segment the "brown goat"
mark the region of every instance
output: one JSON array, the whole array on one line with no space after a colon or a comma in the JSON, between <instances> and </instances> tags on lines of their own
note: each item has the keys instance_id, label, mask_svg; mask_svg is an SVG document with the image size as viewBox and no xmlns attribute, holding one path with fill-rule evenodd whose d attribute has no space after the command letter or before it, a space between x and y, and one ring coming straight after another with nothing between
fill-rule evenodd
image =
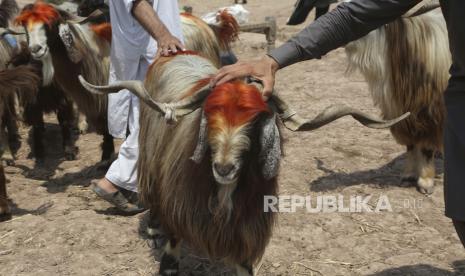
<instances>
[{"instance_id":1,"label":"brown goat","mask_svg":"<svg viewBox=\"0 0 465 276\"><path fill-rule=\"evenodd\" d=\"M90 22L80 22L72 15L51 5L39 1L25 7L15 21L24 26L28 33L28 45L34 59L41 60L44 86L51 84L53 80L63 91L68 98L75 102L78 108L85 116L90 125L98 133L103 135L102 154L102 160L109 160L114 152L113 137L108 133L107 120L107 96L96 95L86 92L78 81L78 75L82 74L96 83L103 84L108 84L110 43L93 30Z\"/></svg>"},{"instance_id":2,"label":"brown goat","mask_svg":"<svg viewBox=\"0 0 465 276\"><path fill-rule=\"evenodd\" d=\"M7 69L0 72L0 117L3 117L5 111L9 108L7 99L17 92L23 95L33 95L37 92L37 88L39 84L39 78L37 73L34 68L27 66L21 66L11 69ZM2 162L0 159L0 221L7 219L11 216L8 206L6 187L6 181ZM8 139L4 128L0 128L0 137L1 155L3 155L5 151L9 151Z\"/></svg>"},{"instance_id":3,"label":"brown goat","mask_svg":"<svg viewBox=\"0 0 465 276\"><path fill-rule=\"evenodd\" d=\"M448 72L451 62L446 26L442 15L432 12L412 17L401 18L372 32L365 37L347 45L346 52L348 56L350 69L356 68L361 71L368 83L375 105L381 108L382 116L386 119L393 118L407 111L411 112L411 116L406 120L392 127L391 132L398 143L407 147L407 159L404 173L402 177L402 182L407 183L415 182L421 193L429 194L433 192L435 172L434 157L436 152L442 152L443 143L442 139L445 110L442 93L446 89L448 78Z\"/></svg>"},{"instance_id":4,"label":"brown goat","mask_svg":"<svg viewBox=\"0 0 465 276\"><path fill-rule=\"evenodd\" d=\"M2 116L0 119L0 127L6 129L10 151L3 157L9 162L13 162L15 154L20 147L20 138L18 133L18 129L16 111L15 102L16 104L16 95L13 93L8 93L8 96L3 96L4 111ZM3 0L0 4L0 28L7 28L10 24L10 22L17 13L19 9L15 0ZM14 51L12 43L14 42L14 38L12 36L2 32L0 43L0 70L6 69L8 61L9 61Z\"/></svg>"},{"instance_id":5,"label":"brown goat","mask_svg":"<svg viewBox=\"0 0 465 276\"><path fill-rule=\"evenodd\" d=\"M212 62L196 54L183 52L174 57L159 58L147 73L145 84L139 81L127 81L101 87L93 86L81 79L84 86L90 91L96 93L113 93L127 88L144 102L141 106L138 173L140 195L145 205L149 207L153 218L158 217L162 227L168 234L169 240L160 264L160 275L177 275L181 239L215 259L221 259L235 266L239 275L251 275L253 265L260 260L271 237L275 214L271 212L264 212L264 195L277 196L277 177L281 155L281 136L277 126L278 116L282 118L285 126L294 131L309 131L320 127L342 116L351 115L364 124L373 127L389 127L400 119L389 122L379 121L350 108L338 106L330 107L310 122L301 118L275 95L267 104L262 99L260 92L255 86L239 81L224 84L213 89L209 87L210 76L216 73L217 69ZM164 117L173 120L180 119L175 126L167 125ZM157 102L153 98L168 103L164 104Z\"/></svg>"},{"instance_id":6,"label":"brown goat","mask_svg":"<svg viewBox=\"0 0 465 276\"><path fill-rule=\"evenodd\" d=\"M20 96L20 106L23 111L23 122L32 127L32 146L35 158L41 162L45 156L45 148L43 143L44 123L43 114L53 112L57 114L57 118L62 131L62 135L64 155L66 160L75 160L77 157L78 149L75 143L78 137L75 133L77 128L77 119L78 115L71 100L66 97L62 90L57 85L53 84L46 86L40 86L38 92L32 97L25 99ZM42 62L33 59L25 42L21 42L20 50L15 53L9 63L14 66L25 65L29 65L35 68L39 77L42 78Z\"/></svg>"}]
</instances>

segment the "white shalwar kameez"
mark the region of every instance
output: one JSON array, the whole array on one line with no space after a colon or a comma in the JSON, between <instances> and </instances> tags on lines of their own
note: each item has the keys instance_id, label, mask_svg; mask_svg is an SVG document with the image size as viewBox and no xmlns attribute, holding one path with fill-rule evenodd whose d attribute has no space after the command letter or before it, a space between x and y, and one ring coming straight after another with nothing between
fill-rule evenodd
<instances>
[{"instance_id":1,"label":"white shalwar kameez","mask_svg":"<svg viewBox=\"0 0 465 276\"><path fill-rule=\"evenodd\" d=\"M134 0L109 0L112 31L111 60L109 83L125 80L144 80L149 65L153 62L157 49L157 43L136 20L131 13ZM137 192L137 172L136 167L139 151L138 143L139 125L139 99L127 90L123 90L118 93L109 95L108 110L108 125L110 134L116 138L125 138L119 150L118 158L111 165L105 177L119 187L132 191ZM182 41L182 33L177 0L154 0L148 2L152 4L154 9L171 34Z\"/></svg>"}]
</instances>

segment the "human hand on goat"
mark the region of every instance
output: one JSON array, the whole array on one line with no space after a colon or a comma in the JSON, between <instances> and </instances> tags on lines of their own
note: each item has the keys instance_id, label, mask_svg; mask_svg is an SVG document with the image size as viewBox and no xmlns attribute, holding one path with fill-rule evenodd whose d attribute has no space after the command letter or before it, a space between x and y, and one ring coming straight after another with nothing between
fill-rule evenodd
<instances>
[{"instance_id":1,"label":"human hand on goat","mask_svg":"<svg viewBox=\"0 0 465 276\"><path fill-rule=\"evenodd\" d=\"M169 56L173 54L177 53L178 50L185 51L185 47L183 45L180 40L175 37L168 32L166 32L166 33L158 37L157 38L158 49L157 52L156 57L163 56Z\"/></svg>"},{"instance_id":2,"label":"human hand on goat","mask_svg":"<svg viewBox=\"0 0 465 276\"><path fill-rule=\"evenodd\" d=\"M278 63L272 58L268 56L262 57L262 58L248 62L240 61L233 65L225 66L221 68L213 79L211 84L214 86L219 85L225 83L234 79L250 76L262 81L264 86L263 91L263 97L266 101L273 91L275 80L275 74L279 67Z\"/></svg>"},{"instance_id":3,"label":"human hand on goat","mask_svg":"<svg viewBox=\"0 0 465 276\"><path fill-rule=\"evenodd\" d=\"M179 50L185 51L185 48L179 39L178 39L172 35L154 10L151 4L147 1L135 1L132 8L131 12L136 19L153 38L157 41L158 47L157 53L155 59L161 56L168 56L175 53Z\"/></svg>"}]
</instances>

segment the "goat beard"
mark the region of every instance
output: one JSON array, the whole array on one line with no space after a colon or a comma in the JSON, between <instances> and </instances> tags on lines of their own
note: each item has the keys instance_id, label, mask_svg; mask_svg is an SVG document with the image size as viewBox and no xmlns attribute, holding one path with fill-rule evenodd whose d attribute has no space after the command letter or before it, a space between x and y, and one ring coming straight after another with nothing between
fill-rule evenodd
<instances>
[{"instance_id":1,"label":"goat beard","mask_svg":"<svg viewBox=\"0 0 465 276\"><path fill-rule=\"evenodd\" d=\"M233 202L232 197L235 190L237 186L237 183L233 183L228 185L220 185L216 194L211 195L208 203L209 209L213 216L214 221L217 222L227 223L230 220L233 209Z\"/></svg>"},{"instance_id":2,"label":"goat beard","mask_svg":"<svg viewBox=\"0 0 465 276\"><path fill-rule=\"evenodd\" d=\"M54 68L51 55L50 54L46 54L41 60L42 64L42 70L43 86L47 86L51 84L53 80L54 74Z\"/></svg>"}]
</instances>

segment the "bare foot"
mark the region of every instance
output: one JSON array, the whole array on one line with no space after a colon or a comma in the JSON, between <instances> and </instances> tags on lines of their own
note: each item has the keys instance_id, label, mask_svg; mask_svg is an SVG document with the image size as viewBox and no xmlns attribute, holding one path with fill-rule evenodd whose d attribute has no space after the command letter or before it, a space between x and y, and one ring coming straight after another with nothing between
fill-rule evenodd
<instances>
[{"instance_id":1,"label":"bare foot","mask_svg":"<svg viewBox=\"0 0 465 276\"><path fill-rule=\"evenodd\" d=\"M106 178L105 177L98 181L97 185L103 190L108 193L113 193L119 191L115 185Z\"/></svg>"}]
</instances>

